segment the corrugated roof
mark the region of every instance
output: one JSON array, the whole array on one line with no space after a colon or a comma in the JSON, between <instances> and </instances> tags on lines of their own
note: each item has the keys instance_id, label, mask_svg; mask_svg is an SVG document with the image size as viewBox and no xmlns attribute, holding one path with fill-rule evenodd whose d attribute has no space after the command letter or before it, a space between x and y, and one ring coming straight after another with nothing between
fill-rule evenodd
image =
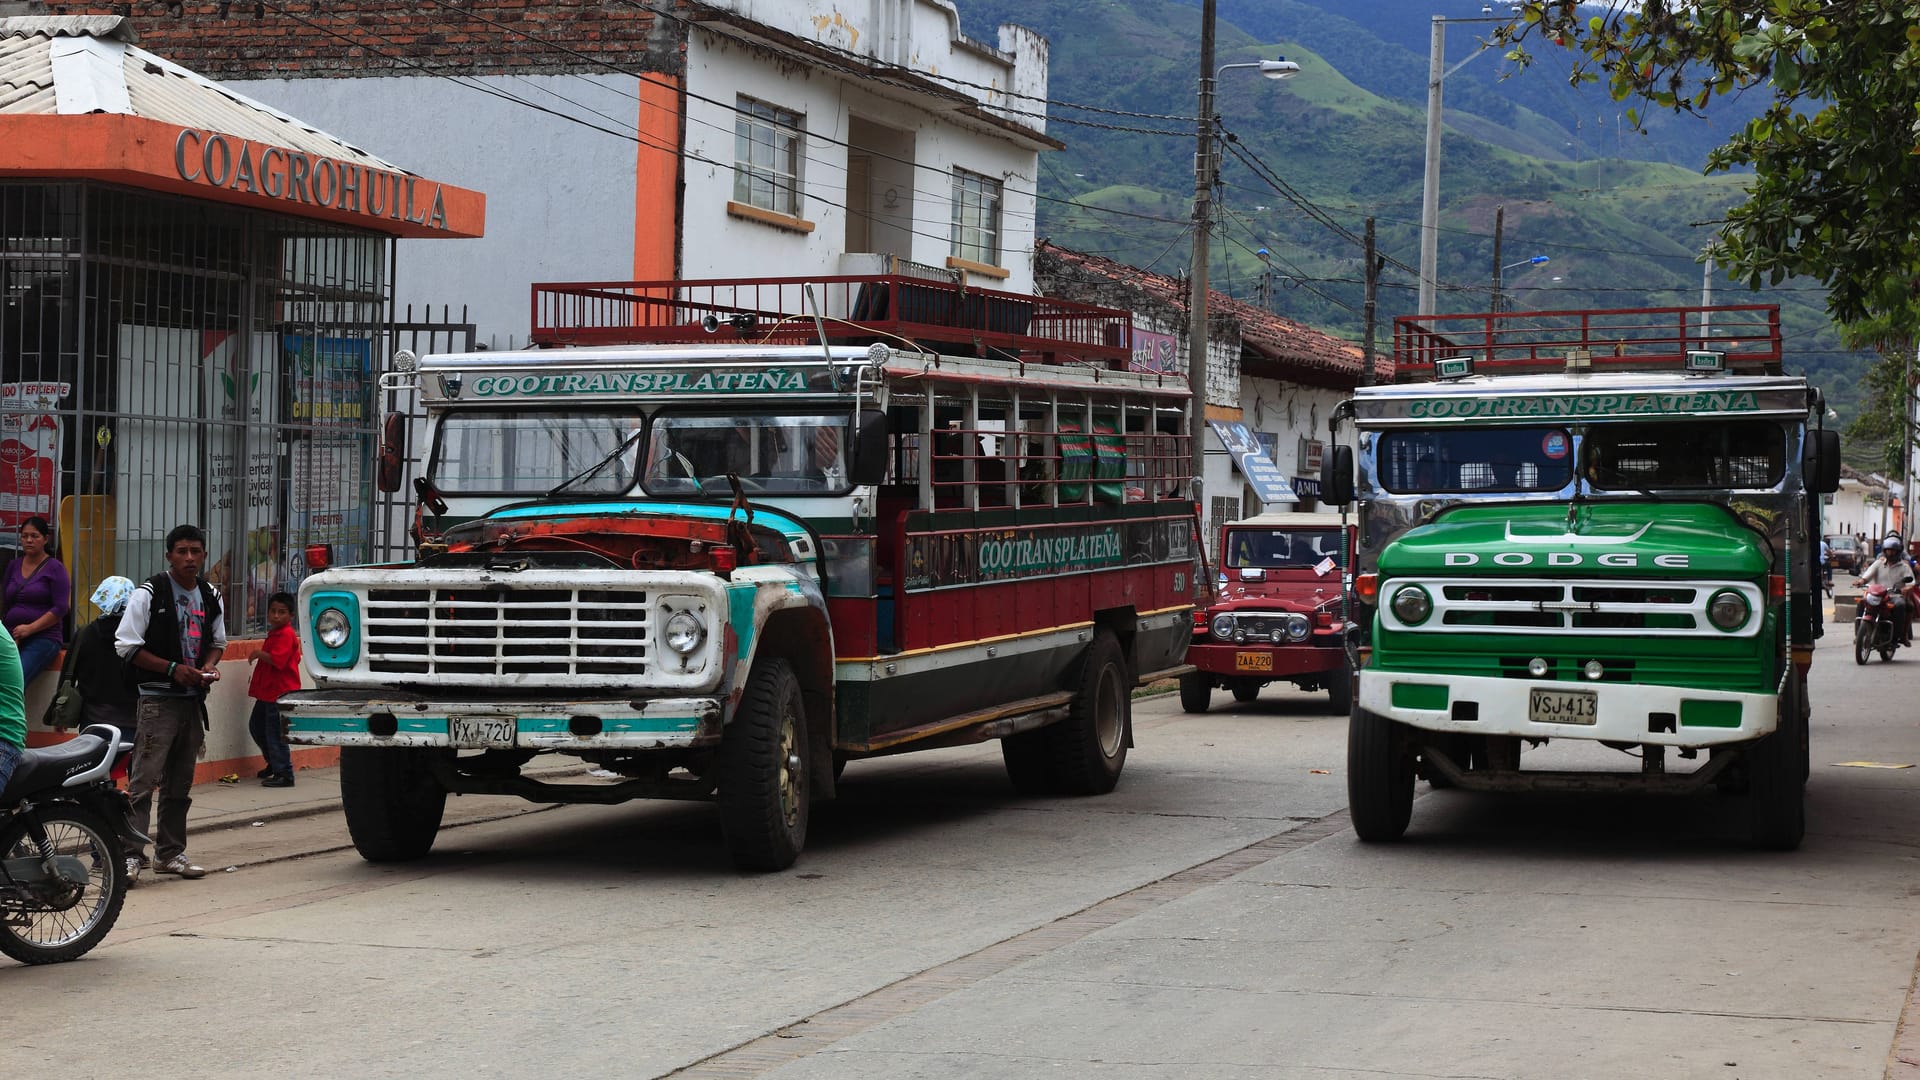
<instances>
[{"instance_id":1,"label":"corrugated roof","mask_svg":"<svg viewBox=\"0 0 1920 1080\"><path fill-rule=\"evenodd\" d=\"M360 148L133 45L131 28L117 16L69 16L0 18L0 115L53 115L62 112L62 102L117 103L82 109L94 112L120 112L186 128L205 130L394 172L408 172ZM88 50L101 64L55 64L57 38L91 39Z\"/></svg>"},{"instance_id":2,"label":"corrugated roof","mask_svg":"<svg viewBox=\"0 0 1920 1080\"><path fill-rule=\"evenodd\" d=\"M1211 315L1231 317L1241 325L1242 347L1282 365L1357 376L1362 367L1363 352L1357 345L1219 292L1210 292L1208 304ZM1189 303L1187 282L1094 255L1075 251L1042 241L1037 250L1093 275L1137 289L1179 308ZM1391 358L1377 353L1375 371L1380 380L1392 379Z\"/></svg>"}]
</instances>

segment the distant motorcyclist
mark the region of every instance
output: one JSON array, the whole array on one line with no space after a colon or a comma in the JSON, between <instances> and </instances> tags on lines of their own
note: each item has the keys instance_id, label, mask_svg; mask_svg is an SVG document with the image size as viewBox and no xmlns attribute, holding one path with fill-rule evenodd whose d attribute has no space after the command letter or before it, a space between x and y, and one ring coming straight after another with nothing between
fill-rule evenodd
<instances>
[{"instance_id":1,"label":"distant motorcyclist","mask_svg":"<svg viewBox=\"0 0 1920 1080\"><path fill-rule=\"evenodd\" d=\"M1861 572L1856 584L1863 585L1880 584L1887 587L1895 616L1901 645L1912 645L1911 613L1907 600L1907 590L1915 583L1915 572L1898 537L1890 536L1883 540L1881 554Z\"/></svg>"}]
</instances>

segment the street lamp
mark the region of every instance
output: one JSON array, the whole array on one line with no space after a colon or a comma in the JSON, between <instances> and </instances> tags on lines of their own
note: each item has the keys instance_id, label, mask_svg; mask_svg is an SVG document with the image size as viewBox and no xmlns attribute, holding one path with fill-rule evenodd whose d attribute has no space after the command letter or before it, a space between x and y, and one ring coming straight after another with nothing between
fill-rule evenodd
<instances>
[{"instance_id":1,"label":"street lamp","mask_svg":"<svg viewBox=\"0 0 1920 1080\"><path fill-rule=\"evenodd\" d=\"M1189 428L1193 495L1197 508L1203 500L1204 448L1208 327L1207 306L1211 193L1214 182L1213 144L1218 117L1214 114L1214 83L1227 69L1257 68L1262 77L1277 81L1293 77L1301 70L1298 63L1281 59L1226 64L1214 69L1214 35L1216 0L1203 0L1203 20L1200 47L1200 76L1193 214L1193 243L1187 360L1190 401Z\"/></svg>"},{"instance_id":2,"label":"street lamp","mask_svg":"<svg viewBox=\"0 0 1920 1080\"><path fill-rule=\"evenodd\" d=\"M1437 268L1438 179L1440 158L1442 119L1442 84L1445 79L1481 55L1492 45L1483 41L1474 52L1449 69L1444 66L1445 27L1450 23L1508 23L1513 21L1511 17L1490 17L1450 18L1436 15L1431 17L1432 27L1431 35L1422 213L1418 314L1434 314Z\"/></svg>"},{"instance_id":3,"label":"street lamp","mask_svg":"<svg viewBox=\"0 0 1920 1080\"><path fill-rule=\"evenodd\" d=\"M1550 261L1550 257L1545 255L1536 255L1531 258L1504 265L1495 265L1491 301L1491 311L1496 314L1502 310L1502 276L1505 270L1520 266L1544 264Z\"/></svg>"}]
</instances>

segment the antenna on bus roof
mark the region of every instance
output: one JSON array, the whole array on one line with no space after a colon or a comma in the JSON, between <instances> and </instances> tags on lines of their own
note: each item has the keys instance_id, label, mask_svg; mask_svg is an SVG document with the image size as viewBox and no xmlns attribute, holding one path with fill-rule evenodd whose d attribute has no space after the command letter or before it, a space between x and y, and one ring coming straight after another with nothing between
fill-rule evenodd
<instances>
[{"instance_id":1,"label":"antenna on bus roof","mask_svg":"<svg viewBox=\"0 0 1920 1080\"><path fill-rule=\"evenodd\" d=\"M811 283L803 284L803 290L815 324L818 336L823 348L823 353L831 370L833 357L824 322L820 312L819 305Z\"/></svg>"}]
</instances>

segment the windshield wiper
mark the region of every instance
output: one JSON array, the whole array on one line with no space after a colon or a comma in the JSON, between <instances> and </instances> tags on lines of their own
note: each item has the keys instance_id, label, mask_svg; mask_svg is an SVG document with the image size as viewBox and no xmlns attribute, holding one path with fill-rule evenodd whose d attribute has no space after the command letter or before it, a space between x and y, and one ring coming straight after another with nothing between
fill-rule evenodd
<instances>
[{"instance_id":1,"label":"windshield wiper","mask_svg":"<svg viewBox=\"0 0 1920 1080\"><path fill-rule=\"evenodd\" d=\"M643 425L633 432L610 452L592 465L555 485L543 494L542 498L550 498L576 483L596 473L633 446L646 431Z\"/></svg>"}]
</instances>

